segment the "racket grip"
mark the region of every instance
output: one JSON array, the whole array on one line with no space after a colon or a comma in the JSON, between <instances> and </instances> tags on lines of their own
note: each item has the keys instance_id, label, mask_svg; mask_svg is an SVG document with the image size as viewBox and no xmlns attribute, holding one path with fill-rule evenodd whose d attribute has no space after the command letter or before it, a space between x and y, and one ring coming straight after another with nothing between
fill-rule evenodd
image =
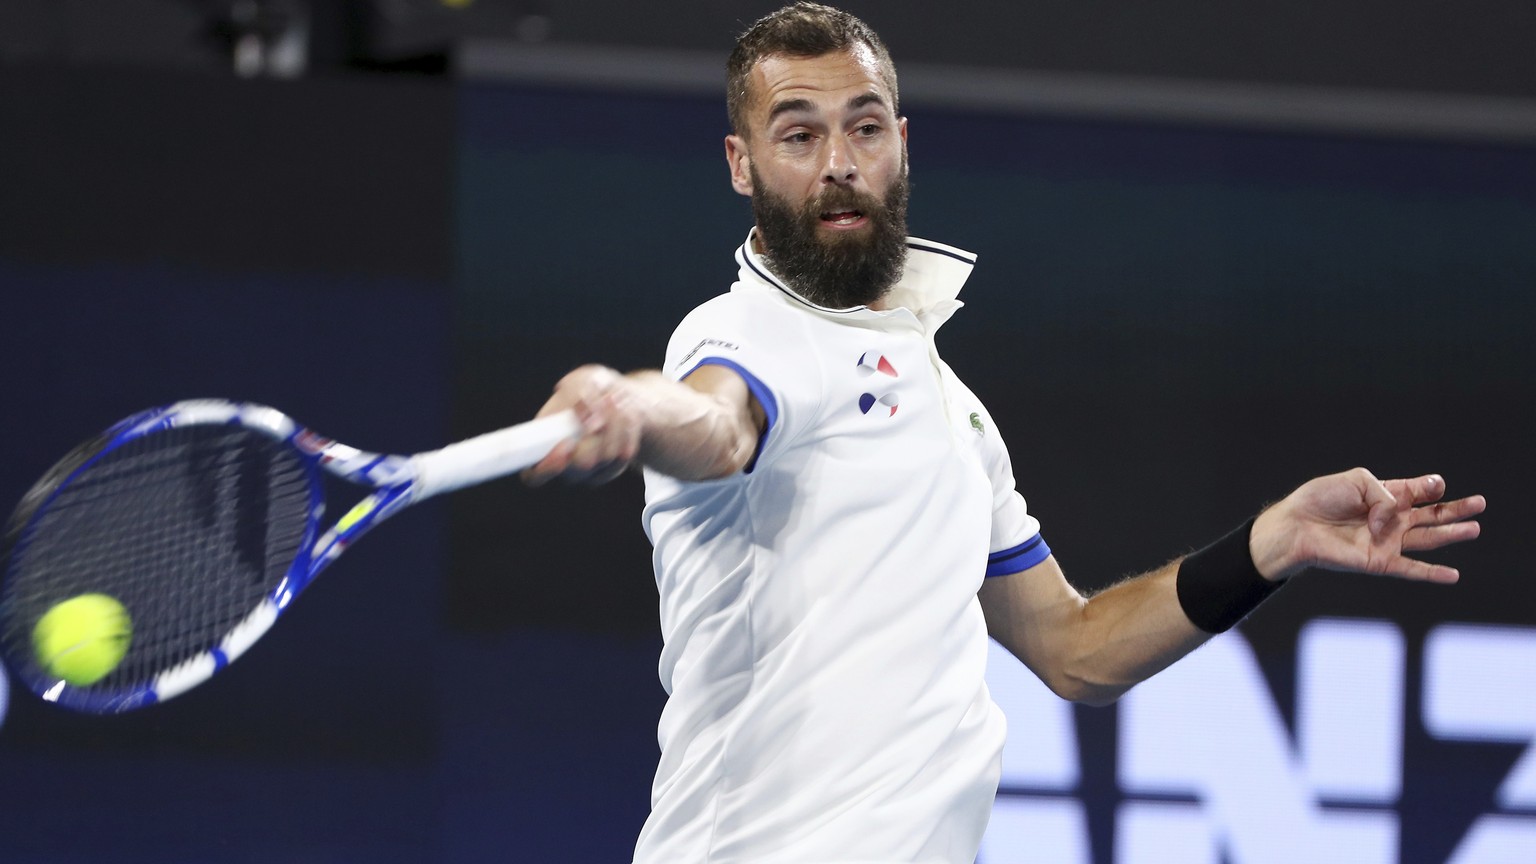
<instances>
[{"instance_id":1,"label":"racket grip","mask_svg":"<svg viewBox=\"0 0 1536 864\"><path fill-rule=\"evenodd\" d=\"M417 477L412 499L418 501L434 495L493 480L529 467L543 459L558 443L579 434L581 426L574 413L568 410L455 443L438 450L420 454L414 457L417 464Z\"/></svg>"}]
</instances>

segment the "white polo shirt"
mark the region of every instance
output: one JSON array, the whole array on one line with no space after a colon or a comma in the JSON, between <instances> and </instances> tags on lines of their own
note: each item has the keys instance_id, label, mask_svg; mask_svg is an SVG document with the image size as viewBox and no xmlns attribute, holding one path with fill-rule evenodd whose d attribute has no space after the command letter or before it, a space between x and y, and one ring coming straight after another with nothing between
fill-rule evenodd
<instances>
[{"instance_id":1,"label":"white polo shirt","mask_svg":"<svg viewBox=\"0 0 1536 864\"><path fill-rule=\"evenodd\" d=\"M653 546L664 645L658 672L670 697L659 723L660 758L649 817L637 844L635 862L832 864L973 861L995 797L1005 722L983 683L987 632L976 595L985 574L1018 573L1050 554L1015 487L1007 452L987 410L938 357L932 334L962 304L955 299L975 256L940 244L910 238L907 267L886 311L824 309L804 300L774 278L749 239L736 254L741 269L731 292L706 302L680 323L668 347L664 372L679 380L703 364L726 365L742 374L769 417L758 455L748 471L715 482L687 483L647 470L644 524Z\"/></svg>"}]
</instances>

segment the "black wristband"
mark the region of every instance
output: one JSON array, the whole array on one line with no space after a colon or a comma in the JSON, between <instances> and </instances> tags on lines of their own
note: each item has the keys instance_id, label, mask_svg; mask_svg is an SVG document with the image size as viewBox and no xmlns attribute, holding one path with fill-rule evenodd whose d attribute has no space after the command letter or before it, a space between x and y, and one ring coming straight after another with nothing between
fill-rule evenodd
<instances>
[{"instance_id":1,"label":"black wristband","mask_svg":"<svg viewBox=\"0 0 1536 864\"><path fill-rule=\"evenodd\" d=\"M1237 529L1206 547L1187 556L1180 563L1176 581L1178 600L1188 619L1202 630L1212 634L1225 632L1254 610L1284 583L1266 580L1256 569L1249 548L1249 536L1255 520L1250 519Z\"/></svg>"}]
</instances>

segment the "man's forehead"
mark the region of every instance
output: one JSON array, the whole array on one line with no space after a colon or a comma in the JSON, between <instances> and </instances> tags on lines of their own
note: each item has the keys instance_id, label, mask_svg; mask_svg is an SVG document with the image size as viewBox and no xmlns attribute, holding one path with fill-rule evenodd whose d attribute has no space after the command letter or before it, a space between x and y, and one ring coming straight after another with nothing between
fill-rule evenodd
<instances>
[{"instance_id":1,"label":"man's forehead","mask_svg":"<svg viewBox=\"0 0 1536 864\"><path fill-rule=\"evenodd\" d=\"M768 110L775 103L785 98L813 96L819 92L842 96L863 91L876 93L888 107L893 100L875 53L867 45L857 44L849 49L812 57L781 55L770 55L758 61L751 71L752 101L754 110Z\"/></svg>"}]
</instances>

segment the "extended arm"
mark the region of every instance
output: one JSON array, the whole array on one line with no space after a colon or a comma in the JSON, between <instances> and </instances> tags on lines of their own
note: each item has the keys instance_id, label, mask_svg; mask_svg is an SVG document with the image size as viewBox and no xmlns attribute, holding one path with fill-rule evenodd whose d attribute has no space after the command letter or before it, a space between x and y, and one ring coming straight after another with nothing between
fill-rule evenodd
<instances>
[{"instance_id":1,"label":"extended arm","mask_svg":"<svg viewBox=\"0 0 1536 864\"><path fill-rule=\"evenodd\" d=\"M582 423L583 435L557 446L546 458L523 474L526 481L536 485L557 476L593 483L609 481L635 462L685 480L706 480L729 476L750 464L766 421L763 411L739 374L723 366L703 365L681 382L673 381L650 369L623 375L602 366L582 366L562 378L538 416L572 408Z\"/></svg>"},{"instance_id":2,"label":"extended arm","mask_svg":"<svg viewBox=\"0 0 1536 864\"><path fill-rule=\"evenodd\" d=\"M1226 590L1219 580L1204 579L1192 592L1188 576L1196 569L1181 559L1086 598L1073 589L1053 557L1024 572L988 580L979 593L991 634L1066 699L1104 705L1189 652L1214 634L1191 621L1191 609L1198 620L1203 592ZM1381 482L1363 468L1311 480L1257 517L1247 538L1247 572L1231 572L1230 591L1243 591L1247 579L1284 580L1308 568L1361 572L1446 583L1460 578L1455 569L1416 560L1406 555L1476 538L1481 528L1473 519L1487 504L1480 495L1441 503L1446 483L1437 475ZM1180 599L1180 568L1187 569L1184 597Z\"/></svg>"},{"instance_id":3,"label":"extended arm","mask_svg":"<svg viewBox=\"0 0 1536 864\"><path fill-rule=\"evenodd\" d=\"M1027 570L1008 576L987 579L979 594L990 634L1041 678L1055 693L1071 701L1097 705L1109 704L1130 688L1174 662L1211 636L1193 625L1178 604L1174 585L1178 562L1121 583L1087 599L1067 582L1054 556Z\"/></svg>"}]
</instances>

